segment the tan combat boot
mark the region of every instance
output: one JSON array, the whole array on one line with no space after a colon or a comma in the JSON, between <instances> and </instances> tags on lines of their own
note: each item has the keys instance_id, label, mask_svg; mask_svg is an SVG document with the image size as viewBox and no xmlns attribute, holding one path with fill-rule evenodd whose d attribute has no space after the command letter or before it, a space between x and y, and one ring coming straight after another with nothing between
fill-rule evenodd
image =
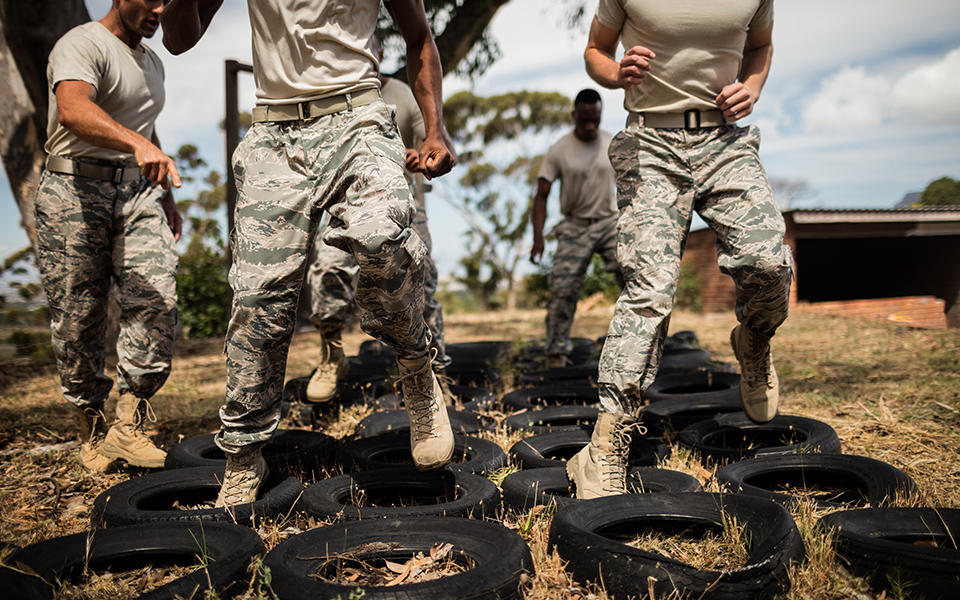
<instances>
[{"instance_id":1,"label":"tan combat boot","mask_svg":"<svg viewBox=\"0 0 960 600\"><path fill-rule=\"evenodd\" d=\"M83 467L93 472L104 473L108 471L113 463L113 459L106 457L100 453L100 447L107 432L105 416L99 408L88 406L79 409L79 416L82 444L80 448L80 461Z\"/></svg>"},{"instance_id":2,"label":"tan combat boot","mask_svg":"<svg viewBox=\"0 0 960 600\"><path fill-rule=\"evenodd\" d=\"M576 498L581 499L589 499L626 493L627 462L630 444L629 429L634 420L626 416L605 412L600 412L589 444L567 461L566 469L568 477L576 486Z\"/></svg>"},{"instance_id":3,"label":"tan combat boot","mask_svg":"<svg viewBox=\"0 0 960 600\"><path fill-rule=\"evenodd\" d=\"M741 370L740 397L744 411L751 420L758 423L768 422L776 416L779 396L779 387L778 378L773 364L770 338L739 324L731 332L731 346L740 364Z\"/></svg>"},{"instance_id":4,"label":"tan combat boot","mask_svg":"<svg viewBox=\"0 0 960 600\"><path fill-rule=\"evenodd\" d=\"M226 507L250 503L256 500L258 491L267 476L269 470L259 448L255 450L239 454L227 454L227 460L222 485L214 507Z\"/></svg>"},{"instance_id":5,"label":"tan combat boot","mask_svg":"<svg viewBox=\"0 0 960 600\"><path fill-rule=\"evenodd\" d=\"M321 353L319 362L308 383L305 392L308 402L320 403L330 401L336 393L338 380L347 374L349 366L343 351L339 333L328 337L324 337L321 342Z\"/></svg>"},{"instance_id":6,"label":"tan combat boot","mask_svg":"<svg viewBox=\"0 0 960 600\"><path fill-rule=\"evenodd\" d=\"M440 386L432 370L430 356L425 356L418 359L409 359L398 358L399 380L402 387L404 403L410 423L411 453L416 467L421 470L427 470L439 468L450 462L454 448L453 434Z\"/></svg>"},{"instance_id":7,"label":"tan combat boot","mask_svg":"<svg viewBox=\"0 0 960 600\"><path fill-rule=\"evenodd\" d=\"M118 400L116 410L117 420L109 429L99 449L100 454L112 459L122 459L134 466L150 468L159 468L164 466L166 453L157 447L144 432L144 422L148 419L153 422L157 420L147 400L137 398L131 394L121 394Z\"/></svg>"},{"instance_id":8,"label":"tan combat boot","mask_svg":"<svg viewBox=\"0 0 960 600\"><path fill-rule=\"evenodd\" d=\"M458 398L454 395L450 387L454 382L454 380L446 374L445 368L438 368L434 367L434 372L437 382L440 387L444 404L447 406L452 406L457 407L458 403L462 409L462 403L460 403Z\"/></svg>"}]
</instances>

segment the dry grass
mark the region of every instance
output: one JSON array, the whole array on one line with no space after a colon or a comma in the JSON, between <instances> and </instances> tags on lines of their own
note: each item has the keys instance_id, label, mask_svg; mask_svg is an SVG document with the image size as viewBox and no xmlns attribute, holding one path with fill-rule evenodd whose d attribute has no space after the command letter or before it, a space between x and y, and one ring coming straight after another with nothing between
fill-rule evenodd
<instances>
[{"instance_id":1,"label":"dry grass","mask_svg":"<svg viewBox=\"0 0 960 600\"><path fill-rule=\"evenodd\" d=\"M796 310L773 342L782 389L781 412L825 420L838 431L845 451L889 462L915 478L920 491L917 498L897 498L895 505L960 506L960 332L913 329L892 323L826 317ZM75 426L71 408L61 399L53 366L20 362L0 365L0 501L5 509L0 516L0 542L21 546L52 537L86 530L93 497L116 483L140 474L137 470L101 475L86 474L77 463ZM181 343L170 380L153 402L160 417L155 437L168 447L183 438L216 430L217 411L224 394L224 360L220 341ZM861 579L853 577L835 562L829 538L813 526L821 514L809 501L791 508L806 545L807 561L791 569L792 589L784 599L877 598ZM503 513L501 523L521 534L530 546L537 570L524 585L529 600L608 599L601 588L576 584L564 570L561 559L546 547L551 510L539 508L524 514ZM543 336L543 311L447 316L447 339L452 342L488 339L527 340ZM732 314L700 315L680 312L673 317L672 329L693 329L716 360L734 361L727 339L734 322ZM123 587L136 596L135 586L146 580L152 585L170 572L157 569L145 575L102 575L68 598L123 598ZM337 438L348 438L371 407L359 406L329 411L317 426ZM260 524L258 531L268 548L299 532L325 524L293 517ZM290 353L288 378L308 373L316 356L317 334L307 333L296 336ZM689 453L676 448L662 466L695 475L709 491L719 491L706 470ZM579 315L572 335L594 337L604 334L612 312L609 307L600 307ZM702 543L661 550L683 560L710 562ZM257 575L262 566L252 564L250 589L242 597L249 600L272 597ZM523 436L500 427L482 435L507 449ZM364 337L358 332L345 337L346 352L355 353ZM490 476L499 482L515 465ZM504 414L490 412L486 415L500 421Z\"/></svg>"}]
</instances>

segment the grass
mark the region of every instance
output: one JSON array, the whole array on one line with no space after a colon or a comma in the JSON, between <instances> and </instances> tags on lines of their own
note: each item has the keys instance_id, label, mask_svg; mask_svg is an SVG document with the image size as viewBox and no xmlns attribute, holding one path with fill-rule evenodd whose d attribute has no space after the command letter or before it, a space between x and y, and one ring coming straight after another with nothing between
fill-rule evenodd
<instances>
[{"instance_id":1,"label":"grass","mask_svg":"<svg viewBox=\"0 0 960 600\"><path fill-rule=\"evenodd\" d=\"M911 329L899 324L807 314L797 309L774 338L774 355L781 382L781 412L819 419L832 425L840 436L844 452L872 457L899 467L916 480L920 495L895 499L894 506L960 507L960 332ZM12 359L0 365L0 502L0 542L22 546L45 539L87 530L93 498L113 485L143 472L134 469L96 476L83 471L78 464L73 409L61 399L57 375L51 364ZM217 412L224 395L224 363L221 340L180 343L171 378L152 402L159 416L154 437L168 447L187 437L213 431L219 426ZM791 507L806 546L807 561L790 569L792 587L782 600L855 598L861 600L878 598L861 579L850 575L834 559L830 536L814 527L823 512L808 501ZM584 599L609 600L600 586L575 583L546 543L552 511L539 508L519 514L505 512L500 522L521 534L530 546L537 570L524 581L528 600ZM527 340L543 337L543 311L520 311L509 313L446 316L447 338L451 343L489 339ZM707 315L679 312L672 317L672 330L691 329L698 333L701 344L717 360L734 361L727 339L734 322L732 314ZM148 570L150 574L98 576L83 587L83 598L121 598L136 595L139 583L169 576L162 569ZM330 410L315 426L338 439L351 436L360 420L373 410L368 406ZM309 373L316 357L317 334L300 333L291 347L287 376L291 378ZM292 516L257 528L268 549L297 533L324 524ZM661 466L694 475L708 491L719 491L707 470L688 452L674 445L672 454ZM612 312L607 306L579 314L572 335L593 338L604 334ZM273 598L262 563L252 564L244 600ZM501 427L481 434L507 449L525 435ZM681 550L692 562L709 558L703 545L696 542ZM345 337L346 352L354 354L365 336L356 332ZM497 482L517 466L513 465L490 477ZM506 363L504 379L509 384L514 374ZM499 421L505 414L488 410L487 415ZM882 597L897 598L896 588ZM898 590L908 598L909 588Z\"/></svg>"}]
</instances>

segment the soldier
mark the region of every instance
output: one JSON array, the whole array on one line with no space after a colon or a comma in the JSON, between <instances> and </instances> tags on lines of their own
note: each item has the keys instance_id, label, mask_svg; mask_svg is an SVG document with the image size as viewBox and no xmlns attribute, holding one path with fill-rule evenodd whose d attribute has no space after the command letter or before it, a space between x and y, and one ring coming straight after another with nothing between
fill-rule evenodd
<instances>
[{"instance_id":1,"label":"soldier","mask_svg":"<svg viewBox=\"0 0 960 600\"><path fill-rule=\"evenodd\" d=\"M719 268L735 279L737 325L731 333L731 344L741 366L741 399L747 415L756 422L770 421L777 413L778 385L769 342L787 314L792 268L791 249L783 243L784 223L758 158L759 136L756 126L738 127L735 122L751 113L768 74L772 55L773 0L712 3L688 0L667 3L650 0L600 0L584 55L588 74L604 87L625 89L625 108L630 112L626 128L611 141L610 158L616 172L620 215L618 223L618 254L626 285L618 301L600 360L600 396L603 409L589 445L568 462L568 475L576 483L578 498L624 493L630 422L655 376L676 288L682 251L694 209L718 235ZM626 52L619 62L614 58L619 38Z\"/></svg>"},{"instance_id":2,"label":"soldier","mask_svg":"<svg viewBox=\"0 0 960 600\"><path fill-rule=\"evenodd\" d=\"M427 247L410 225L415 208L404 176L405 152L390 111L380 97L374 33L379 13L380 0L337 1L333 0L247 0L253 36L253 61L258 103L253 112L254 122L232 158L238 191L233 238L233 264L230 277L234 293L232 318L227 335L227 390L217 442L228 458L217 506L229 506L253 501L267 471L260 449L277 428L286 357L295 322L296 305L313 240L324 209L331 217L323 242L353 254L359 266L356 300L362 311L362 328L397 350L400 379L411 424L411 453L418 469L439 468L451 460L454 438L431 365L429 332L423 320L423 263ZM448 172L455 162L452 145L442 123L441 70L438 54L420 0L392 0L386 4L407 44L407 66L427 131L419 153L419 170L430 178ZM223 0L172 0L163 16L165 45L176 55L193 47L206 30Z\"/></svg>"},{"instance_id":3,"label":"soldier","mask_svg":"<svg viewBox=\"0 0 960 600\"><path fill-rule=\"evenodd\" d=\"M548 281L550 293L546 318L548 367L568 366L571 351L570 332L581 287L594 252L600 254L608 271L617 272L616 241L616 225L617 215L614 173L606 152L613 135L599 128L602 106L600 95L594 89L584 89L577 94L573 108L574 129L551 146L541 166L531 216L534 238L530 259L536 265L544 249L543 230L547 212L546 203L553 181L559 178L561 182L561 211L563 218L556 227L557 247Z\"/></svg>"},{"instance_id":4,"label":"soldier","mask_svg":"<svg viewBox=\"0 0 960 600\"><path fill-rule=\"evenodd\" d=\"M318 328L322 335L319 362L306 387L306 398L312 402L327 402L336 394L337 380L346 374L348 365L342 349L341 336L356 289L357 262L351 254L324 243L321 238L328 228L324 227L320 231L315 242L307 276L310 316L311 322ZM425 186L422 174L418 173L419 155L417 149L425 137L424 123L412 91L405 82L380 74L381 94L385 103L395 110L395 121L406 150L406 167L404 174L416 205L412 226L426 245L427 253L424 259L424 318L431 334L431 349L437 353L432 361L432 367L445 394L450 395L446 384L445 368L452 362L445 352L442 307L435 297L438 281L438 271L431 256L432 248L425 203ZM377 59L382 60L382 49L377 42Z\"/></svg>"},{"instance_id":5,"label":"soldier","mask_svg":"<svg viewBox=\"0 0 960 600\"><path fill-rule=\"evenodd\" d=\"M48 61L49 109L46 168L41 177L36 200L37 264L51 312L52 345L65 398L80 409L85 434L79 457L85 468L102 473L118 458L140 467L163 467L165 455L144 432L145 421L155 418L148 401L168 379L177 317L175 272L177 264L175 245L181 231L181 219L170 192L169 179L179 188L180 178L172 160L160 150L154 123L164 104L164 69L158 56L141 41L155 34L164 4L163 0L115 0L105 18L70 29L54 46ZM117 375L118 397L115 422L106 430L103 405L114 382L103 374L108 293L112 282L116 284L120 310Z\"/></svg>"}]
</instances>

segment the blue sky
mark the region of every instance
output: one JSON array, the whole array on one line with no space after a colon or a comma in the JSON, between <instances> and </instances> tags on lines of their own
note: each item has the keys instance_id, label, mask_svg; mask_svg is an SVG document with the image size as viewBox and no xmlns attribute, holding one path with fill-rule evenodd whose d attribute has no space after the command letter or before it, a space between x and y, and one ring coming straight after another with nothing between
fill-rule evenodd
<instances>
[{"instance_id":1,"label":"blue sky","mask_svg":"<svg viewBox=\"0 0 960 600\"><path fill-rule=\"evenodd\" d=\"M759 125L763 134L761 157L769 176L807 182L813 194L797 202L794 207L891 207L907 192L920 190L931 180L946 175L960 179L960 4L954 0L843 0L781 0L776 3L773 68L757 109L747 121ZM475 83L451 78L444 80L445 95L471 87L476 94L489 95L519 89L557 90L571 96L584 87L596 87L583 71L582 51L586 38L585 30L572 31L563 26L564 3L553 0L511 0L496 15L491 29L502 50L503 58ZM250 60L249 37L245 2L227 2L199 46L184 56L172 57L163 50L159 34L149 43L163 58L167 75L167 105L158 122L158 131L168 152L187 142L196 143L210 163L223 165L223 138L217 126L223 114L223 59ZM435 194L428 202L435 257L442 276L456 270L466 228L457 213ZM6 177L0 174L0 257L26 245ZM625 121L621 91L600 90L605 102L603 127L616 133ZM253 105L253 78L241 76L242 103ZM111 0L86 0L93 19L103 16ZM540 136L531 150L543 151L551 140ZM460 172L453 172L442 185L448 193ZM554 215L559 208L554 197L548 209Z\"/></svg>"}]
</instances>

